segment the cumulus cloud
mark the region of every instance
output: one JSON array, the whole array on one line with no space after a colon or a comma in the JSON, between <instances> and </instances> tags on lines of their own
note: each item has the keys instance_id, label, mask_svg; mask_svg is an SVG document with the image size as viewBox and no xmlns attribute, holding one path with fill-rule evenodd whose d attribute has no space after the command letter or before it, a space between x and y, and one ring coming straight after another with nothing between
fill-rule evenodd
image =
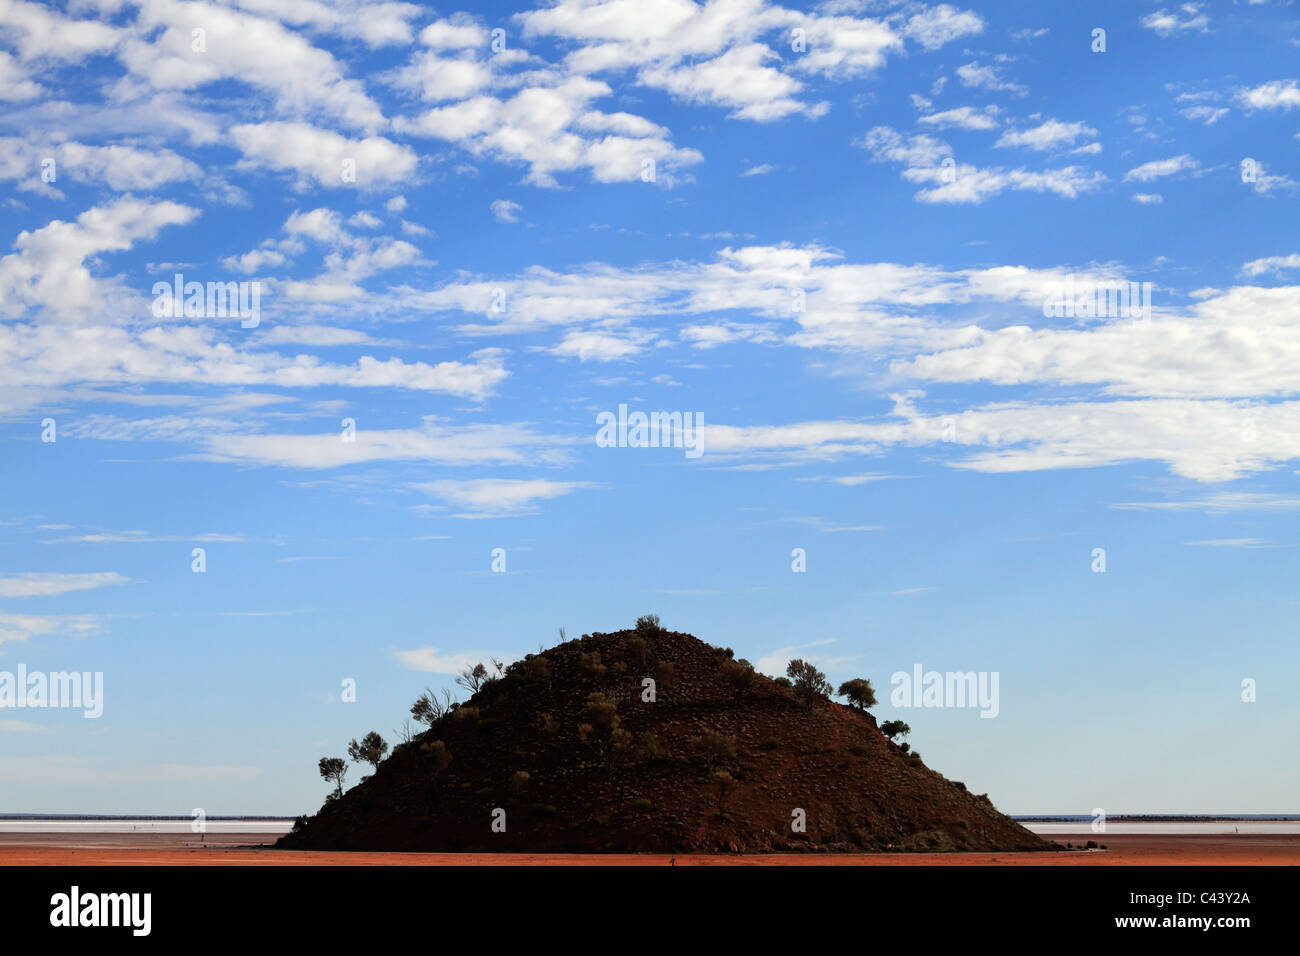
<instances>
[{"instance_id":1,"label":"cumulus cloud","mask_svg":"<svg viewBox=\"0 0 1300 956\"><path fill-rule=\"evenodd\" d=\"M979 203L1008 190L1052 193L1063 198L1074 198L1098 188L1107 180L1103 174L1076 166L1039 170L1021 168L981 167L955 161L949 146L924 134L903 135L888 127L875 127L857 142L877 161L904 164L903 180L925 187L914 195L918 201L929 203Z\"/></svg>"},{"instance_id":2,"label":"cumulus cloud","mask_svg":"<svg viewBox=\"0 0 1300 956\"><path fill-rule=\"evenodd\" d=\"M976 60L956 68L956 74L964 87L994 91L1004 91L1023 95L1027 90L1021 85L1003 78L1000 67L981 64Z\"/></svg>"},{"instance_id":3,"label":"cumulus cloud","mask_svg":"<svg viewBox=\"0 0 1300 956\"><path fill-rule=\"evenodd\" d=\"M528 86L506 100L484 95L430 110L413 119L399 119L397 126L406 133L454 142L473 154L528 166L527 181L539 186L556 187L558 173L585 170L597 182L657 181L702 160L699 152L674 146L667 130L627 114L606 114L592 108L592 101L612 93L605 83L575 76L550 86Z\"/></svg>"},{"instance_id":4,"label":"cumulus cloud","mask_svg":"<svg viewBox=\"0 0 1300 956\"><path fill-rule=\"evenodd\" d=\"M1168 37L1182 33L1192 32L1207 33L1209 26L1209 18L1201 12L1203 3L1185 3L1171 12L1163 8L1140 19L1141 25L1163 37Z\"/></svg>"},{"instance_id":5,"label":"cumulus cloud","mask_svg":"<svg viewBox=\"0 0 1300 956\"><path fill-rule=\"evenodd\" d=\"M1238 95L1239 101L1248 108L1254 110L1269 110L1276 109L1286 111L1300 107L1300 84L1295 79L1269 81L1256 87L1241 90Z\"/></svg>"},{"instance_id":6,"label":"cumulus cloud","mask_svg":"<svg viewBox=\"0 0 1300 956\"><path fill-rule=\"evenodd\" d=\"M1097 134L1097 130L1083 122L1065 122L1054 119L1050 119L1034 127L1017 130L1006 130L994 145L998 147L1021 147L1039 151L1043 151L1068 146L1073 147L1078 140L1095 138Z\"/></svg>"},{"instance_id":7,"label":"cumulus cloud","mask_svg":"<svg viewBox=\"0 0 1300 956\"><path fill-rule=\"evenodd\" d=\"M97 312L106 299L112 299L111 288L105 281L93 278L85 260L101 253L129 249L137 240L154 238L164 227L189 223L199 214L195 209L170 201L153 203L126 196L110 204L89 209L72 222L54 220L38 230L21 232L13 244L17 251L0 259L0 315L16 319L35 309L66 316Z\"/></svg>"},{"instance_id":8,"label":"cumulus cloud","mask_svg":"<svg viewBox=\"0 0 1300 956\"><path fill-rule=\"evenodd\" d=\"M343 66L329 53L311 44L305 37L275 20L212 3L177 0L153 0L138 7L133 30L115 51L131 73L159 91L194 90L223 80L246 84L271 96L279 114L295 119L314 118L334 122L372 134L387 122L378 105L369 97L360 81L347 77ZM195 50L194 25L202 23L204 50Z\"/></svg>"},{"instance_id":9,"label":"cumulus cloud","mask_svg":"<svg viewBox=\"0 0 1300 956\"><path fill-rule=\"evenodd\" d=\"M411 179L417 167L417 156L413 149L380 136L351 139L335 132L295 121L236 125L229 132L250 165L295 172L326 188L345 188L372 189Z\"/></svg>"},{"instance_id":10,"label":"cumulus cloud","mask_svg":"<svg viewBox=\"0 0 1300 956\"><path fill-rule=\"evenodd\" d=\"M519 217L522 212L522 207L519 203L509 200L499 199L493 201L490 208L494 218L499 222L506 223L515 223L519 221Z\"/></svg>"}]
</instances>

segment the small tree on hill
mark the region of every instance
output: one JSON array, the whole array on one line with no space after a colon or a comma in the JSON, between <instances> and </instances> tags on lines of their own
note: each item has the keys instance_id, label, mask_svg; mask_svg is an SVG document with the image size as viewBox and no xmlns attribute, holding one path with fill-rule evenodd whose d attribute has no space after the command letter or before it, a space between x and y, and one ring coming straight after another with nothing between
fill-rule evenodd
<instances>
[{"instance_id":1,"label":"small tree on hill","mask_svg":"<svg viewBox=\"0 0 1300 956\"><path fill-rule=\"evenodd\" d=\"M726 798L734 787L735 780L730 773L724 770L720 770L711 774L711 782L718 795L718 814L722 814Z\"/></svg>"},{"instance_id":2,"label":"small tree on hill","mask_svg":"<svg viewBox=\"0 0 1300 956\"><path fill-rule=\"evenodd\" d=\"M649 614L638 618L636 622L636 631L641 634L655 633L661 630L659 615Z\"/></svg>"},{"instance_id":3,"label":"small tree on hill","mask_svg":"<svg viewBox=\"0 0 1300 956\"><path fill-rule=\"evenodd\" d=\"M746 662L727 659L719 666L719 675L735 693L737 699L741 699L753 685L756 678L754 670Z\"/></svg>"},{"instance_id":4,"label":"small tree on hill","mask_svg":"<svg viewBox=\"0 0 1300 956\"><path fill-rule=\"evenodd\" d=\"M726 735L714 730L705 730L701 736L693 739L692 743L697 752L703 757L708 772L712 773L715 763L730 759L735 759L737 738L733 735Z\"/></svg>"},{"instance_id":5,"label":"small tree on hill","mask_svg":"<svg viewBox=\"0 0 1300 956\"><path fill-rule=\"evenodd\" d=\"M347 764L342 758L334 757L321 757L318 766L319 772L323 779L334 784L335 788L332 797L337 798L342 796L344 779L347 771Z\"/></svg>"},{"instance_id":6,"label":"small tree on hill","mask_svg":"<svg viewBox=\"0 0 1300 956\"><path fill-rule=\"evenodd\" d=\"M456 683L472 694L476 693L488 684L500 677L503 672L503 663L492 657L491 662L495 670L495 674L481 662L462 671L456 678Z\"/></svg>"},{"instance_id":7,"label":"small tree on hill","mask_svg":"<svg viewBox=\"0 0 1300 956\"><path fill-rule=\"evenodd\" d=\"M393 730L396 738L400 744L408 744L412 742L416 734L416 731L409 718L404 720L402 726Z\"/></svg>"},{"instance_id":8,"label":"small tree on hill","mask_svg":"<svg viewBox=\"0 0 1300 956\"><path fill-rule=\"evenodd\" d=\"M389 746L377 732L372 731L366 734L359 744L354 738L349 744L348 749L349 757L355 762L364 762L369 763L376 769L388 751Z\"/></svg>"},{"instance_id":9,"label":"small tree on hill","mask_svg":"<svg viewBox=\"0 0 1300 956\"><path fill-rule=\"evenodd\" d=\"M412 716L417 722L426 724L431 728L443 719L451 710L453 703L451 691L446 689L442 691L441 698L427 687L425 692L412 706L410 710Z\"/></svg>"},{"instance_id":10,"label":"small tree on hill","mask_svg":"<svg viewBox=\"0 0 1300 956\"><path fill-rule=\"evenodd\" d=\"M896 738L905 738L911 731L910 726L901 720L891 720L885 722L880 725L880 729L883 734L892 741L897 742Z\"/></svg>"},{"instance_id":11,"label":"small tree on hill","mask_svg":"<svg viewBox=\"0 0 1300 956\"><path fill-rule=\"evenodd\" d=\"M877 699L870 679L858 678L841 683L836 695L846 698L853 707L864 712L877 705Z\"/></svg>"},{"instance_id":12,"label":"small tree on hill","mask_svg":"<svg viewBox=\"0 0 1300 956\"><path fill-rule=\"evenodd\" d=\"M421 750L428 758L433 768L433 773L435 777L447 768L451 762L452 756L442 739L422 744Z\"/></svg>"},{"instance_id":13,"label":"small tree on hill","mask_svg":"<svg viewBox=\"0 0 1300 956\"><path fill-rule=\"evenodd\" d=\"M798 658L790 661L786 672L792 683L795 692L810 710L818 699L828 697L832 690L832 685L828 682L824 673L820 671L811 663Z\"/></svg>"}]
</instances>

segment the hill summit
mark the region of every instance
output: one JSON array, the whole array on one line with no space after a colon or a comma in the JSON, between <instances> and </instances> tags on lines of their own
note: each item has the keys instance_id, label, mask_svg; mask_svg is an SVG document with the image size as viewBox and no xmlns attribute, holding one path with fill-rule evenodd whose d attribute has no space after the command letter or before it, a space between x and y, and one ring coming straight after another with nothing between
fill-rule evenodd
<instances>
[{"instance_id":1,"label":"hill summit","mask_svg":"<svg viewBox=\"0 0 1300 956\"><path fill-rule=\"evenodd\" d=\"M938 774L884 736L871 714L758 673L730 652L643 619L634 630L585 635L516 662L478 688L469 700L428 719L431 728L393 750L363 782L300 821L277 845L294 849L559 852L713 852L958 850L997 851L1058 848L998 812L988 798Z\"/></svg>"}]
</instances>

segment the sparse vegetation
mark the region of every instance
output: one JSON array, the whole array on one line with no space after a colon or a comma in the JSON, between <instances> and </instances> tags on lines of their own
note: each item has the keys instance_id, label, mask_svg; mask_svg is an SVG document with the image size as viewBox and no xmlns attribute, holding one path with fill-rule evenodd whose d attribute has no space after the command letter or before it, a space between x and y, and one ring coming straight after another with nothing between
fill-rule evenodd
<instances>
[{"instance_id":1,"label":"sparse vegetation","mask_svg":"<svg viewBox=\"0 0 1300 956\"><path fill-rule=\"evenodd\" d=\"M607 670L603 663L599 652L594 651L590 653L580 653L579 658L579 667L584 675L598 681L603 680Z\"/></svg>"},{"instance_id":2,"label":"sparse vegetation","mask_svg":"<svg viewBox=\"0 0 1300 956\"><path fill-rule=\"evenodd\" d=\"M411 743L416 735L416 731L409 718L404 720L402 725L394 730L395 737L398 741L398 746Z\"/></svg>"},{"instance_id":3,"label":"sparse vegetation","mask_svg":"<svg viewBox=\"0 0 1300 956\"><path fill-rule=\"evenodd\" d=\"M735 786L735 779L730 773L724 770L712 772L710 779L717 795L718 801L717 808L720 816L723 812L726 798Z\"/></svg>"},{"instance_id":4,"label":"sparse vegetation","mask_svg":"<svg viewBox=\"0 0 1300 956\"><path fill-rule=\"evenodd\" d=\"M348 768L346 763L342 758L334 757L322 757L318 763L319 772L323 779L334 784L336 789L332 792L335 798L343 796L343 782Z\"/></svg>"},{"instance_id":5,"label":"sparse vegetation","mask_svg":"<svg viewBox=\"0 0 1300 956\"><path fill-rule=\"evenodd\" d=\"M354 738L348 745L348 754L351 760L358 763L364 762L370 764L377 770L379 763L383 760L389 749L389 745L377 732L371 731L365 735L360 743Z\"/></svg>"},{"instance_id":6,"label":"sparse vegetation","mask_svg":"<svg viewBox=\"0 0 1300 956\"><path fill-rule=\"evenodd\" d=\"M656 673L656 678L659 688L664 689L669 689L673 687L676 677L675 665L671 662L663 662L659 664Z\"/></svg>"},{"instance_id":7,"label":"sparse vegetation","mask_svg":"<svg viewBox=\"0 0 1300 956\"><path fill-rule=\"evenodd\" d=\"M880 724L880 730L882 734L892 741L898 742L896 738L905 738L911 731L910 725L901 720L890 720ZM905 743L901 745L904 750L909 749Z\"/></svg>"},{"instance_id":8,"label":"sparse vegetation","mask_svg":"<svg viewBox=\"0 0 1300 956\"><path fill-rule=\"evenodd\" d=\"M421 751L429 760L433 768L433 776L437 777L449 766L453 757L442 740L438 740L425 743L421 746Z\"/></svg>"},{"instance_id":9,"label":"sparse vegetation","mask_svg":"<svg viewBox=\"0 0 1300 956\"><path fill-rule=\"evenodd\" d=\"M644 635L657 633L662 629L660 625L660 619L658 615L652 614L647 614L638 618L636 622L636 630L638 634Z\"/></svg>"},{"instance_id":10,"label":"sparse vegetation","mask_svg":"<svg viewBox=\"0 0 1300 956\"><path fill-rule=\"evenodd\" d=\"M824 674L811 663L798 658L789 662L786 672L799 699L803 701L806 707L810 710L818 700L828 697L832 689Z\"/></svg>"},{"instance_id":11,"label":"sparse vegetation","mask_svg":"<svg viewBox=\"0 0 1300 956\"><path fill-rule=\"evenodd\" d=\"M643 668L646 666L647 642L643 636L638 634L628 639L627 644L628 655L630 660Z\"/></svg>"},{"instance_id":12,"label":"sparse vegetation","mask_svg":"<svg viewBox=\"0 0 1300 956\"><path fill-rule=\"evenodd\" d=\"M731 651L660 629L652 619L636 629L588 636L529 654L504 669L495 661L469 668L461 685L475 694L470 704L455 703L449 691L427 692L413 705L393 750L373 731L347 748L352 760L385 768L345 794L342 775L351 765L343 758L322 758L322 773L332 790L321 810L285 836L281 845L302 848L473 850L776 850L793 849L791 836L778 824L795 792L817 795L817 833L799 842L827 849L937 848L998 849L1040 845L1040 841L959 785L928 773L903 740L901 753L881 736L901 741L909 729L904 723L853 719L825 699L832 688L813 663L792 660L786 676L773 681ZM488 838L483 809L499 804L525 814L528 824ZM869 681L858 678L840 685L841 700L862 712L876 701ZM657 702L642 704L640 680L653 675L659 686Z\"/></svg>"},{"instance_id":13,"label":"sparse vegetation","mask_svg":"<svg viewBox=\"0 0 1300 956\"><path fill-rule=\"evenodd\" d=\"M743 698L748 691L753 687L757 676L753 669L745 662L728 659L722 663L719 669L720 675L732 690L738 700Z\"/></svg>"},{"instance_id":14,"label":"sparse vegetation","mask_svg":"<svg viewBox=\"0 0 1300 956\"><path fill-rule=\"evenodd\" d=\"M441 697L426 687L425 693L415 701L410 710L411 715L417 722L426 724L430 729L437 724L450 712L455 703L451 691L446 689L441 692Z\"/></svg>"},{"instance_id":15,"label":"sparse vegetation","mask_svg":"<svg viewBox=\"0 0 1300 956\"><path fill-rule=\"evenodd\" d=\"M735 735L727 735L714 730L705 730L702 735L693 739L692 744L697 753L703 758L707 772L713 772L715 763L725 760L734 760L736 756L736 749L737 739Z\"/></svg>"},{"instance_id":16,"label":"sparse vegetation","mask_svg":"<svg viewBox=\"0 0 1300 956\"><path fill-rule=\"evenodd\" d=\"M638 756L642 759L648 761L663 759L666 753L655 734L647 731L638 738L635 749Z\"/></svg>"},{"instance_id":17,"label":"sparse vegetation","mask_svg":"<svg viewBox=\"0 0 1300 956\"><path fill-rule=\"evenodd\" d=\"M851 706L861 711L865 712L878 703L871 680L863 678L855 678L841 684L837 692L837 696L846 698Z\"/></svg>"},{"instance_id":18,"label":"sparse vegetation","mask_svg":"<svg viewBox=\"0 0 1300 956\"><path fill-rule=\"evenodd\" d=\"M473 695L489 684L502 676L504 664L494 658L490 660L495 672L491 671L481 662L462 671L456 678L456 683Z\"/></svg>"}]
</instances>

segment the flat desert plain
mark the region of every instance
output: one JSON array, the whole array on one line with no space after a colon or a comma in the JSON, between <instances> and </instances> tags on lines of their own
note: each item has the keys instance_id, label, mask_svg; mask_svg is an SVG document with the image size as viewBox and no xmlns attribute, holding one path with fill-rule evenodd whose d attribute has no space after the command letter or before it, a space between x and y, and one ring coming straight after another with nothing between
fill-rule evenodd
<instances>
[{"instance_id":1,"label":"flat desert plain","mask_svg":"<svg viewBox=\"0 0 1300 956\"><path fill-rule=\"evenodd\" d=\"M782 854L748 855L557 854L341 852L281 851L270 848L273 838L264 833L209 833L202 840L190 833L0 833L0 866L197 865L226 866L501 866L601 865L764 866L1097 866L1300 865L1300 833L1097 834L1085 833L1052 833L1049 837L1062 845L1086 843L1091 838L1105 843L1107 850L1019 853Z\"/></svg>"}]
</instances>

